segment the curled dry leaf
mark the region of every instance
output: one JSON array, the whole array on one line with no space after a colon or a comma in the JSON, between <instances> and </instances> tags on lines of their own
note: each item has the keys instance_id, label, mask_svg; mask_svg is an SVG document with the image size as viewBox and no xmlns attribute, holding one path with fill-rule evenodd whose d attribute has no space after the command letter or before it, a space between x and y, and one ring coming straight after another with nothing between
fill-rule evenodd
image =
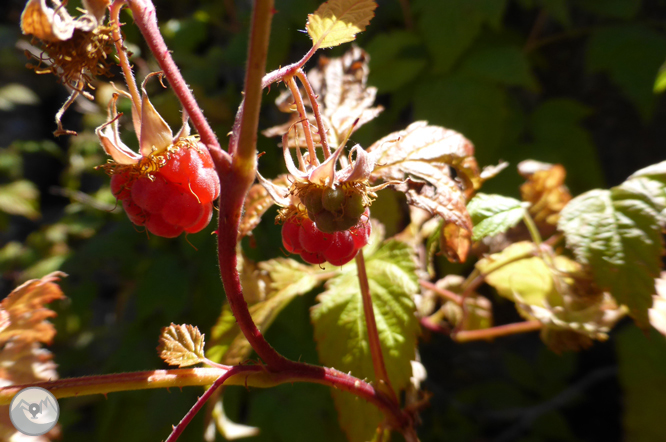
<instances>
[{"instance_id":1,"label":"curled dry leaf","mask_svg":"<svg viewBox=\"0 0 666 442\"><path fill-rule=\"evenodd\" d=\"M55 282L66 275L61 272L54 272L38 280L29 280L9 294L0 304L0 382L0 386L27 384L57 379L56 365L50 352L41 347L42 343L51 343L56 332L54 327L46 319L57 314L44 306L48 303L66 297ZM0 440L23 440L9 419L8 405L0 408ZM47 434L37 437L29 437L30 441L45 442L58 437L60 427L56 427Z\"/></svg>"},{"instance_id":2,"label":"curled dry leaf","mask_svg":"<svg viewBox=\"0 0 666 442\"><path fill-rule=\"evenodd\" d=\"M372 107L376 97L377 88L367 86L369 54L360 48L354 46L341 57L335 58L320 56L318 66L310 70L307 75L315 94L319 97L320 109L330 146L338 146L350 129L354 131L373 119L384 109L380 106ZM288 122L268 129L262 132L266 137L281 136L289 130L291 126L299 120L298 114L294 112L292 94L286 89L275 101L281 111L293 114ZM295 125L296 135L289 136L289 147L306 146L305 136L300 125ZM319 134L313 133L313 139L316 144L322 143ZM308 117L315 128L316 122L313 115L310 111ZM305 100L306 106L310 106L309 100Z\"/></svg>"},{"instance_id":3,"label":"curled dry leaf","mask_svg":"<svg viewBox=\"0 0 666 442\"><path fill-rule=\"evenodd\" d=\"M545 163L532 160L526 160L518 164L518 172L527 180L520 188L522 200L531 203L529 212L544 236L548 236L555 232L560 212L572 198L568 189L564 184L566 176L566 170L562 165Z\"/></svg>"},{"instance_id":4,"label":"curled dry leaf","mask_svg":"<svg viewBox=\"0 0 666 442\"><path fill-rule=\"evenodd\" d=\"M252 230L260 223L262 215L275 203L275 197L270 195L264 184L254 184L250 189L245 201L244 212L241 219L239 230L239 237L241 238L247 235L251 234ZM287 179L288 175L283 174L272 180L266 180L275 185L287 187L289 183Z\"/></svg>"},{"instance_id":5,"label":"curled dry leaf","mask_svg":"<svg viewBox=\"0 0 666 442\"><path fill-rule=\"evenodd\" d=\"M474 148L470 141L457 132L437 126L430 126L424 121L411 124L407 129L389 135L379 140L369 148L368 152L377 164L371 176L373 179L392 180L405 180L411 176L426 181L420 184L412 179L396 186L397 190L405 192L408 203L426 210L431 214L440 216L444 221L440 238L441 249L451 261L465 261L471 244L472 222L466 207L466 196L464 190L452 177L449 167L454 167L463 178L464 189L474 190L474 182L479 181L479 169L473 156Z\"/></svg>"},{"instance_id":6,"label":"curled dry leaf","mask_svg":"<svg viewBox=\"0 0 666 442\"><path fill-rule=\"evenodd\" d=\"M313 14L309 14L306 26L308 33L312 39L315 46L324 48L336 46L354 40L357 33L364 31L366 27L374 16L374 11L378 5L373 0L329 0L321 5Z\"/></svg>"},{"instance_id":7,"label":"curled dry leaf","mask_svg":"<svg viewBox=\"0 0 666 442\"><path fill-rule=\"evenodd\" d=\"M188 324L178 325L172 323L169 327L165 327L162 331L157 349L161 358L170 365L175 365L182 367L194 365L205 360L204 349L204 336L197 327Z\"/></svg>"}]
</instances>

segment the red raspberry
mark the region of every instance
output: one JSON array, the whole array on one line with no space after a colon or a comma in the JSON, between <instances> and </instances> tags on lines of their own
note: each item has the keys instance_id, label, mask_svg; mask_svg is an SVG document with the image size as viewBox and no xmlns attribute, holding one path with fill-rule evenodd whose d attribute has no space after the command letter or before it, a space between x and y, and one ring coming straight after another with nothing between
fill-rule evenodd
<instances>
[{"instance_id":1,"label":"red raspberry","mask_svg":"<svg viewBox=\"0 0 666 442\"><path fill-rule=\"evenodd\" d=\"M145 225L150 232L159 236L174 237L185 231L189 233L195 233L206 227L212 218L212 201L219 197L220 187L218 175L214 169L212 159L207 149L191 147L181 148L169 153L165 164L150 177L144 176L132 180L129 170L112 175L111 184L112 193L121 200L130 220L137 225Z\"/></svg>"},{"instance_id":2,"label":"red raspberry","mask_svg":"<svg viewBox=\"0 0 666 442\"><path fill-rule=\"evenodd\" d=\"M300 243L306 252L315 253L323 253L331 246L333 235L320 231L310 219L304 218L301 224L301 228L299 232L299 237Z\"/></svg>"},{"instance_id":3,"label":"red raspberry","mask_svg":"<svg viewBox=\"0 0 666 442\"><path fill-rule=\"evenodd\" d=\"M145 224L148 217L146 213L137 205L130 199L123 200L123 208L131 222L137 226L141 226Z\"/></svg>"},{"instance_id":4,"label":"red raspberry","mask_svg":"<svg viewBox=\"0 0 666 442\"><path fill-rule=\"evenodd\" d=\"M301 252L301 258L306 262L310 264L321 264L325 262L326 260L323 255L322 255L318 253L311 253L306 251L302 251L304 252Z\"/></svg>"},{"instance_id":5,"label":"red raspberry","mask_svg":"<svg viewBox=\"0 0 666 442\"><path fill-rule=\"evenodd\" d=\"M282 238L283 244L285 248L288 252L293 253L299 254L304 251L299 239L300 225L295 218L291 218L284 223L282 229Z\"/></svg>"},{"instance_id":6,"label":"red raspberry","mask_svg":"<svg viewBox=\"0 0 666 442\"><path fill-rule=\"evenodd\" d=\"M133 183L130 180L130 175L128 171L126 171L121 173L112 175L110 184L112 193L117 199L122 200L126 199L130 197L131 188Z\"/></svg>"},{"instance_id":7,"label":"red raspberry","mask_svg":"<svg viewBox=\"0 0 666 442\"><path fill-rule=\"evenodd\" d=\"M355 242L352 234L348 231L344 231L340 232L336 232L333 236L330 247L324 252L325 260L332 264L340 266L348 262L353 258L354 258L358 250L355 246Z\"/></svg>"},{"instance_id":8,"label":"red raspberry","mask_svg":"<svg viewBox=\"0 0 666 442\"><path fill-rule=\"evenodd\" d=\"M149 232L153 233L155 235L167 238L173 238L179 236L183 231L182 227L173 225L167 222L163 219L161 215L157 214L151 214L145 225Z\"/></svg>"},{"instance_id":9,"label":"red raspberry","mask_svg":"<svg viewBox=\"0 0 666 442\"><path fill-rule=\"evenodd\" d=\"M210 222L212 218L213 212L213 206L211 202L207 204L203 205L203 212L199 220L192 225L184 229L188 233L196 233L204 229Z\"/></svg>"}]
</instances>

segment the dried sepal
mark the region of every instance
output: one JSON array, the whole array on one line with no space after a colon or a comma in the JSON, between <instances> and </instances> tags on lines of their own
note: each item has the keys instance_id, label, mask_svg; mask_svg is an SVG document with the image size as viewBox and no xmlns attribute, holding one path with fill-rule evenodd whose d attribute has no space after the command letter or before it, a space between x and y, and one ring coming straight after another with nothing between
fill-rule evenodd
<instances>
[{"instance_id":1,"label":"dried sepal","mask_svg":"<svg viewBox=\"0 0 666 442\"><path fill-rule=\"evenodd\" d=\"M172 323L169 327L163 328L157 349L160 357L168 364L182 367L194 365L205 360L204 349L204 336L197 327L186 324L178 325Z\"/></svg>"},{"instance_id":2,"label":"dried sepal","mask_svg":"<svg viewBox=\"0 0 666 442\"><path fill-rule=\"evenodd\" d=\"M142 96L141 117L140 134L137 134L140 146L140 152L143 157L147 157L153 154L160 154L166 150L173 142L173 134L169 126L153 106L148 97L145 87L147 80L154 76L159 76L161 81L163 74L162 72L155 72L146 76L142 85Z\"/></svg>"},{"instance_id":3,"label":"dried sepal","mask_svg":"<svg viewBox=\"0 0 666 442\"><path fill-rule=\"evenodd\" d=\"M369 54L356 46L354 46L341 57L335 58L320 57L318 65L306 74L315 94L319 97L319 107L330 145L338 146L349 132L353 133L366 123L377 117L383 109L380 105L373 107L377 92L376 88L367 85ZM299 121L300 117L294 112L293 99L290 91L286 90L276 100L276 104L281 111L292 114L288 122L265 130L261 133L268 137L281 136L289 130L293 124ZM299 124L294 131L296 136L291 136L286 140L289 148L306 145L305 136ZM316 127L316 122L312 113L308 111L308 117L312 127ZM320 144L320 135L316 131L312 135L315 144ZM306 107L310 107L309 101L305 100Z\"/></svg>"},{"instance_id":4,"label":"dried sepal","mask_svg":"<svg viewBox=\"0 0 666 442\"><path fill-rule=\"evenodd\" d=\"M362 32L373 17L377 4L371 0L329 0L321 5L313 14L309 14L306 26L308 33L312 39L314 46L324 48L336 46L354 40L357 33Z\"/></svg>"}]
</instances>

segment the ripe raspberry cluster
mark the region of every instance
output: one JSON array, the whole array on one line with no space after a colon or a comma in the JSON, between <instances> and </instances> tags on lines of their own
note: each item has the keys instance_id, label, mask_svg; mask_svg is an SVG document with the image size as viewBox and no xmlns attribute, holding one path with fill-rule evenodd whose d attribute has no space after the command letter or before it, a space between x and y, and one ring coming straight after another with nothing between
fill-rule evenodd
<instances>
[{"instance_id":1,"label":"ripe raspberry cluster","mask_svg":"<svg viewBox=\"0 0 666 442\"><path fill-rule=\"evenodd\" d=\"M322 231L308 218L293 217L284 222L282 230L282 239L285 249L291 253L299 254L303 260L311 264L320 264L326 262L340 266L352 260L360 249L367 244L371 231L371 225L369 221L369 210L366 209L357 224L347 230L328 233Z\"/></svg>"},{"instance_id":2,"label":"ripe raspberry cluster","mask_svg":"<svg viewBox=\"0 0 666 442\"><path fill-rule=\"evenodd\" d=\"M323 232L330 233L347 230L356 225L366 209L363 199L362 193L352 186L324 187L313 185L306 190L302 191L301 199L307 210L308 217L316 223L317 228Z\"/></svg>"},{"instance_id":3,"label":"ripe raspberry cluster","mask_svg":"<svg viewBox=\"0 0 666 442\"><path fill-rule=\"evenodd\" d=\"M148 231L155 235L170 238L176 237L184 231L188 233L197 233L209 224L213 213L213 202L219 195L219 180L209 153L205 148L184 147L170 153L165 164L156 171L151 173L151 178L145 175L136 177L136 172L128 169L115 174L111 177L111 191L120 200L130 220L137 226L145 226Z\"/></svg>"}]
</instances>

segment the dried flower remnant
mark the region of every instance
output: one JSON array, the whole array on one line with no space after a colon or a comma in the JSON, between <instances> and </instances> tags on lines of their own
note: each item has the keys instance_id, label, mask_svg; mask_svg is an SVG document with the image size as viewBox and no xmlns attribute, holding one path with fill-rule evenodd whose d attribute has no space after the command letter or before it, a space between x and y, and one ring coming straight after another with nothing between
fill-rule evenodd
<instances>
[{"instance_id":1,"label":"dried flower remnant","mask_svg":"<svg viewBox=\"0 0 666 442\"><path fill-rule=\"evenodd\" d=\"M158 236L175 237L184 232L195 233L206 227L212 218L214 201L219 195L219 177L215 171L210 153L195 135L190 135L185 112L183 126L174 137L171 129L152 105L145 90L145 81L158 73L147 76L142 87L143 95L140 103L134 103L133 109L140 109L140 117L134 118L140 149L140 155L133 151L121 141L118 125L118 114L116 104L120 94L132 98L128 93L115 93L109 104L108 121L95 130L105 151L111 158L107 164L101 166L111 177L111 190L122 204L130 220L137 226L145 226L148 231Z\"/></svg>"},{"instance_id":2,"label":"dried flower remnant","mask_svg":"<svg viewBox=\"0 0 666 442\"><path fill-rule=\"evenodd\" d=\"M80 94L89 99L93 98L85 89L94 89L92 82L94 77L111 76L109 70L111 65L110 56L114 49L114 40L113 35L117 22L107 25L103 23L109 0L82 0L84 8L82 15L74 18L66 10L66 4L56 0L49 1L53 7L49 7L45 0L29 0L21 16L21 28L23 33L34 37L32 42L41 45L41 53L37 55L26 50L26 57L37 59L38 65L28 64L27 67L39 74L54 74L71 92L70 97L56 115L57 129L54 134L59 135L69 134L76 135L74 131L65 130L62 126L61 120L64 113Z\"/></svg>"}]
</instances>

